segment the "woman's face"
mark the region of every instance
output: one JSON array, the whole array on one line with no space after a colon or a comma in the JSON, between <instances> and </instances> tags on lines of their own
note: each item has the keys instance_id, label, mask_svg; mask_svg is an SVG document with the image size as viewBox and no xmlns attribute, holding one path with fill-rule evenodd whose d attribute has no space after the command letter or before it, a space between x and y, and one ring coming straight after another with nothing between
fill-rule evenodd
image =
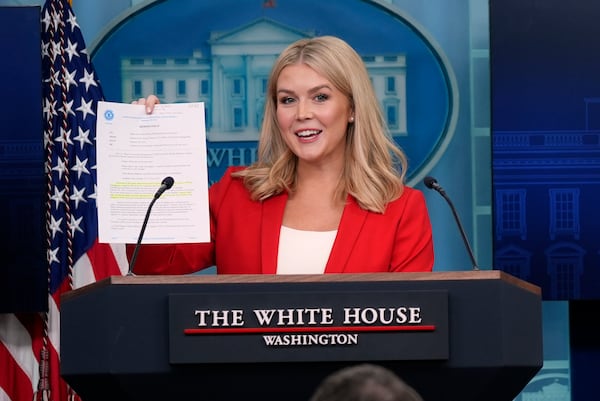
<instances>
[{"instance_id":1,"label":"woman's face","mask_svg":"<svg viewBox=\"0 0 600 401\"><path fill-rule=\"evenodd\" d=\"M281 72L277 81L277 110L276 115L282 137L290 149L299 159L299 163L327 164L332 163L343 165L347 128L349 122L353 114L349 99L324 77L305 64L295 64L285 67Z\"/></svg>"}]
</instances>

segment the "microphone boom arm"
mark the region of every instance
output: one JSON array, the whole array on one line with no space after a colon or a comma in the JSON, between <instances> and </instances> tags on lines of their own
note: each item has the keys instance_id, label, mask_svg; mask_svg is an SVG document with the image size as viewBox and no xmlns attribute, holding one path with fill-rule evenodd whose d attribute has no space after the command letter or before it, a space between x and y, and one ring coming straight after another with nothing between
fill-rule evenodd
<instances>
[{"instance_id":1,"label":"microphone boom arm","mask_svg":"<svg viewBox=\"0 0 600 401\"><path fill-rule=\"evenodd\" d=\"M149 218L152 208L158 197L153 197L147 209L145 217L138 237L135 248L130 261L127 276L134 276L133 269L141 243L144 234Z\"/></svg>"},{"instance_id":2,"label":"microphone boom arm","mask_svg":"<svg viewBox=\"0 0 600 401\"><path fill-rule=\"evenodd\" d=\"M440 192L440 193L450 206L451 209L458 226L461 235L464 243L467 250L472 263L473 270L479 270L473 251L467 238L466 234L453 203L445 193Z\"/></svg>"},{"instance_id":3,"label":"microphone boom arm","mask_svg":"<svg viewBox=\"0 0 600 401\"><path fill-rule=\"evenodd\" d=\"M450 207L458 227L466 249L467 249L469 256L471 260L473 270L479 270L479 268L475 258L474 253L471 247L460 219L452 201L447 195L445 191L439 184L435 178L431 177L425 177L424 182L427 187L436 191L444 198Z\"/></svg>"},{"instance_id":4,"label":"microphone boom arm","mask_svg":"<svg viewBox=\"0 0 600 401\"><path fill-rule=\"evenodd\" d=\"M169 176L163 179L160 187L155 194L152 199L147 209L146 213L132 256L129 264L127 276L135 276L133 271L135 263L146 227L148 222L152 207L156 201L165 191L170 189L174 183L174 179Z\"/></svg>"}]
</instances>

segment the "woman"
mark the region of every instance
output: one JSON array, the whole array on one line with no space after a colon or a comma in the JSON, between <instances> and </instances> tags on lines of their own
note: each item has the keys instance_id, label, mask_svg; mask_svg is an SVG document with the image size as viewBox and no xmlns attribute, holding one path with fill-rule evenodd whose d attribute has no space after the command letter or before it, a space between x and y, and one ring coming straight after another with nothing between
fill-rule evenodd
<instances>
[{"instance_id":1,"label":"woman","mask_svg":"<svg viewBox=\"0 0 600 401\"><path fill-rule=\"evenodd\" d=\"M206 244L145 245L140 248L134 271L139 274L185 274L216 264L218 274L271 274L389 272L432 271L434 256L430 221L422 193L404 185L407 163L405 155L388 136L373 88L362 59L347 43L337 37L325 36L297 41L284 50L273 66L269 80L257 162L246 168L229 168L221 179L209 189L211 224L211 242ZM140 100L150 113L159 99L151 96Z\"/></svg>"}]
</instances>

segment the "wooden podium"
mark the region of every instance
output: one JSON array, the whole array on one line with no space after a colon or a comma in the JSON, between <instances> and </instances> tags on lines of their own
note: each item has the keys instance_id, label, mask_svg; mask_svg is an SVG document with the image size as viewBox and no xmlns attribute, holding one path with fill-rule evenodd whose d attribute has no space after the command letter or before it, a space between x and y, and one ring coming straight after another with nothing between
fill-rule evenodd
<instances>
[{"instance_id":1,"label":"wooden podium","mask_svg":"<svg viewBox=\"0 0 600 401\"><path fill-rule=\"evenodd\" d=\"M540 288L499 271L466 271L460 272L353 274L286 276L252 275L215 275L111 277L63 295L61 311L61 374L84 400L204 400L208 401L253 400L307 401L324 376L340 368L363 362L377 363L393 370L419 391L426 401L512 401L543 365Z\"/></svg>"}]
</instances>

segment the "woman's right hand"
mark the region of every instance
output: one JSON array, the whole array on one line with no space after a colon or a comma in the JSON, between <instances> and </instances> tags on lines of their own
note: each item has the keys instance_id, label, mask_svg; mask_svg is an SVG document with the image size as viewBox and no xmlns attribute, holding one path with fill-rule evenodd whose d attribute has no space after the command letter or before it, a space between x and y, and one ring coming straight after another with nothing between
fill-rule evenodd
<instances>
[{"instance_id":1,"label":"woman's right hand","mask_svg":"<svg viewBox=\"0 0 600 401\"><path fill-rule=\"evenodd\" d=\"M153 95L149 95L148 97L144 98L140 98L131 102L133 104L141 104L146 106L146 113L150 115L153 111L155 105L160 103L160 101L157 96Z\"/></svg>"}]
</instances>

